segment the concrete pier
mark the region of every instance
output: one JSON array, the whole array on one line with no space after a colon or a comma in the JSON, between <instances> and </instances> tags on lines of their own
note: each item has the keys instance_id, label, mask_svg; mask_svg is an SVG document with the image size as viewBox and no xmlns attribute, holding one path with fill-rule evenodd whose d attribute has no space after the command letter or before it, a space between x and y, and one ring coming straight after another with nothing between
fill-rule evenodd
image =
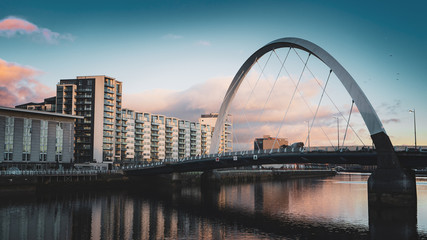
<instances>
[{"instance_id":1,"label":"concrete pier","mask_svg":"<svg viewBox=\"0 0 427 240\"><path fill-rule=\"evenodd\" d=\"M413 170L399 169L377 169L370 177L368 180L368 201L370 205L374 205L386 207L388 206L391 207L416 207L417 203L416 188L415 175Z\"/></svg>"},{"instance_id":2,"label":"concrete pier","mask_svg":"<svg viewBox=\"0 0 427 240\"><path fill-rule=\"evenodd\" d=\"M376 146L378 159L377 160L377 168L368 180L368 199L369 205L388 207L416 207L417 203L416 184L414 171L409 169L403 169L400 164L397 154L395 153L389 137L384 133L379 133L371 136Z\"/></svg>"}]
</instances>

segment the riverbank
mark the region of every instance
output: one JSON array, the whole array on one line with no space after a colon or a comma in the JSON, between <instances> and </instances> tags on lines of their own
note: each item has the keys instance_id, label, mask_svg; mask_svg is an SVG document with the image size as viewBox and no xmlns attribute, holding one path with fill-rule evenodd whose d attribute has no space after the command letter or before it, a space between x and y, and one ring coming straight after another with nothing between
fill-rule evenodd
<instances>
[{"instance_id":1,"label":"riverbank","mask_svg":"<svg viewBox=\"0 0 427 240\"><path fill-rule=\"evenodd\" d=\"M164 175L133 177L129 177L122 173L73 176L0 176L0 195L7 195L13 193L27 194L39 191L100 190L116 189L155 188L166 186L176 187L185 186L198 185L202 183L217 184L246 183L263 181L284 180L294 178L300 178L321 177L334 176L337 172L330 170L261 170L226 170L203 172L199 172L177 173Z\"/></svg>"}]
</instances>

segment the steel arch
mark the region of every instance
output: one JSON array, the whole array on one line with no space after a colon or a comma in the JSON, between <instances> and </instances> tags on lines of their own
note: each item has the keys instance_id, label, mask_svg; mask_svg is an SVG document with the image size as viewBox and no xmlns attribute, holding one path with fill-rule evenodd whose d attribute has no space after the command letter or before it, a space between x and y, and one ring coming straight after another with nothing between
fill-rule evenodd
<instances>
[{"instance_id":1,"label":"steel arch","mask_svg":"<svg viewBox=\"0 0 427 240\"><path fill-rule=\"evenodd\" d=\"M333 71L351 96L359 110L364 121L370 133L375 145L387 146L386 148L392 147L391 143L377 114L366 96L353 78L336 59L323 49L310 41L298 38L281 38L267 44L259 49L249 57L241 67L233 79L227 91L220 109L215 126L223 126L230 104L234 97L240 85L247 74L258 59L268 52L278 48L291 47L303 50L317 57ZM210 153L217 153L218 151L219 144L222 127L215 127L210 148ZM391 144L382 144L373 136L375 135L386 136L387 141Z\"/></svg>"}]
</instances>

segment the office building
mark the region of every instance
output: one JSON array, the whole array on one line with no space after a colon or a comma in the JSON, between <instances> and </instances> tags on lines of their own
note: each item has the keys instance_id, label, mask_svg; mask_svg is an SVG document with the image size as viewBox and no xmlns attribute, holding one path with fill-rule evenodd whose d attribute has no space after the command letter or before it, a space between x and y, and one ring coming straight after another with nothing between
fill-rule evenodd
<instances>
[{"instance_id":1,"label":"office building","mask_svg":"<svg viewBox=\"0 0 427 240\"><path fill-rule=\"evenodd\" d=\"M268 150L273 149L277 149L281 147L282 146L288 146L288 140L285 138L278 138L272 137L269 135L264 135L263 138L256 138L254 141L254 150L262 150L266 149Z\"/></svg>"},{"instance_id":2,"label":"office building","mask_svg":"<svg viewBox=\"0 0 427 240\"><path fill-rule=\"evenodd\" d=\"M82 117L47 112L22 109L16 108L0 107L0 152L4 153L0 161L0 167L6 169L10 166L17 166L21 169L41 169L53 167L57 167L57 164L70 164L75 162L73 156L74 146L73 142L74 134L74 121L82 119Z\"/></svg>"},{"instance_id":3,"label":"office building","mask_svg":"<svg viewBox=\"0 0 427 240\"><path fill-rule=\"evenodd\" d=\"M113 78L106 76L80 76L75 79L62 79L57 85L57 91L56 112L59 113L76 115L85 117L82 119L77 119L75 126L75 156L76 162L105 162L109 163L122 158L122 154L126 152L122 148L122 144L116 144L118 138L121 142L126 139L121 132L123 125L121 114L122 92L122 83Z\"/></svg>"},{"instance_id":4,"label":"office building","mask_svg":"<svg viewBox=\"0 0 427 240\"><path fill-rule=\"evenodd\" d=\"M218 151L219 153L226 152L232 152L233 150L233 143L232 122L232 117L229 113L225 119L225 123L221 132L221 137ZM210 125L211 127L211 133L213 136L213 132L216 126L215 125L218 117L218 113L211 113L209 114L202 114L200 119L199 117L199 123L204 124Z\"/></svg>"}]
</instances>

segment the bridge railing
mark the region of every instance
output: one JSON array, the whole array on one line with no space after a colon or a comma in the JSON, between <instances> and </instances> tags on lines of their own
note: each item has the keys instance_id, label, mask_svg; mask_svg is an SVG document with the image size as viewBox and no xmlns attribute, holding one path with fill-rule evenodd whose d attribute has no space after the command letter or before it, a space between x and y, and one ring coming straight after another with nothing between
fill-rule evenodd
<instances>
[{"instance_id":1,"label":"bridge railing","mask_svg":"<svg viewBox=\"0 0 427 240\"><path fill-rule=\"evenodd\" d=\"M118 172L114 170L3 170L1 171L0 172L0 176L92 176L100 174L110 174Z\"/></svg>"}]
</instances>

